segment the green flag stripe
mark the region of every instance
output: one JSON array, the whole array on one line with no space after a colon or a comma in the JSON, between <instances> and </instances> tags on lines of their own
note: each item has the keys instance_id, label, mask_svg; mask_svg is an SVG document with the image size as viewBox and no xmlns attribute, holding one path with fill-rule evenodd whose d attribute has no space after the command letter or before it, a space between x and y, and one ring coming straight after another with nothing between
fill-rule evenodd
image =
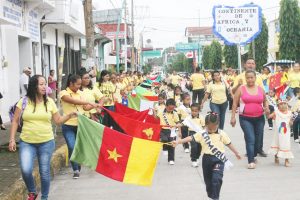
<instances>
[{"instance_id":1,"label":"green flag stripe","mask_svg":"<svg viewBox=\"0 0 300 200\"><path fill-rule=\"evenodd\" d=\"M134 97L130 95L129 97L128 95L128 107L138 111L140 111L140 97L138 95L135 97Z\"/></svg>"},{"instance_id":2,"label":"green flag stripe","mask_svg":"<svg viewBox=\"0 0 300 200\"><path fill-rule=\"evenodd\" d=\"M80 164L82 164L94 170L95 170L98 163L99 154L100 152L100 148L102 144L103 134L104 130L104 126L98 123L93 121L82 115L78 115L78 125L77 136L75 145L71 158L71 160Z\"/></svg>"}]
</instances>

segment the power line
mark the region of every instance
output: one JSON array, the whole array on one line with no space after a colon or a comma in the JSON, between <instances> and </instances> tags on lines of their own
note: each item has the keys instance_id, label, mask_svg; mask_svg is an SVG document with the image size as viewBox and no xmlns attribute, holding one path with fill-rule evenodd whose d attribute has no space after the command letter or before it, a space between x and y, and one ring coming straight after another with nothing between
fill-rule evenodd
<instances>
[{"instance_id":1,"label":"power line","mask_svg":"<svg viewBox=\"0 0 300 200\"><path fill-rule=\"evenodd\" d=\"M208 17L199 17L201 18L197 17L176 17L160 16L150 16L144 19L147 19L145 20L150 19L156 19L163 20L161 19L170 20L200 20L198 19L203 20L209 20L214 18L212 16ZM273 9L280 8L280 6L272 6L274 7L270 7L262 9L264 11L265 11ZM136 18L138 21L140 17L138 16Z\"/></svg>"}]
</instances>

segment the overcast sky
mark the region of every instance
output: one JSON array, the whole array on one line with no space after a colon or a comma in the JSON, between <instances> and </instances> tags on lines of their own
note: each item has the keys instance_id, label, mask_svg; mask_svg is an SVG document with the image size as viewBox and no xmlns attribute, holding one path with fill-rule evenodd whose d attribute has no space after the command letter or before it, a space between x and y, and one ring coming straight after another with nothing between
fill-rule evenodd
<instances>
[{"instance_id":1,"label":"overcast sky","mask_svg":"<svg viewBox=\"0 0 300 200\"><path fill-rule=\"evenodd\" d=\"M152 40L154 47L164 47L174 46L175 43L187 41L184 35L185 31L185 28L189 26L199 26L199 13L200 15L200 26L212 26L213 21L212 18L212 9L214 5L219 5L238 6L253 2L262 7L265 16L268 22L278 17L279 13L279 4L280 0L253 0L251 1L243 0L172 0L134 0L135 8L135 27L136 43L138 43L140 33L142 32L144 36L144 40L148 39ZM101 10L121 7L123 0L93 0L93 2L97 8ZM130 7L131 0L126 0Z\"/></svg>"}]
</instances>

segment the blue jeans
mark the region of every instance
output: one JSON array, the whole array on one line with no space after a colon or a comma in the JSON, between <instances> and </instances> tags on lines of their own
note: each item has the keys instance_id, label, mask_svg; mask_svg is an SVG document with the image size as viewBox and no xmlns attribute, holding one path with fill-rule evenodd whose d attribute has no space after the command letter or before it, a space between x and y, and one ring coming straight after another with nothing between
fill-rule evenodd
<instances>
[{"instance_id":1,"label":"blue jeans","mask_svg":"<svg viewBox=\"0 0 300 200\"><path fill-rule=\"evenodd\" d=\"M218 113L220 121L219 126L219 127L222 131L224 129L225 117L226 112L228 105L228 101L227 101L222 104L217 104L210 102L210 108L212 112Z\"/></svg>"},{"instance_id":2,"label":"blue jeans","mask_svg":"<svg viewBox=\"0 0 300 200\"><path fill-rule=\"evenodd\" d=\"M71 156L74 148L76 139L77 131L77 126L65 125L66 124L62 125L62 129L63 135L67 144L68 150L68 154L69 160ZM81 168L79 164L71 161L72 168L74 172L76 171L80 171Z\"/></svg>"},{"instance_id":3,"label":"blue jeans","mask_svg":"<svg viewBox=\"0 0 300 200\"><path fill-rule=\"evenodd\" d=\"M254 157L256 157L258 153L262 152L263 143L263 139L265 120L263 115L259 117L251 117L239 116L240 124L241 127L244 133L244 137L246 144L246 148L248 160L248 163L253 163L254 161Z\"/></svg>"},{"instance_id":4,"label":"blue jeans","mask_svg":"<svg viewBox=\"0 0 300 200\"><path fill-rule=\"evenodd\" d=\"M51 178L50 169L50 163L53 152L55 148L55 143L53 139L47 142L34 144L25 142L20 139L20 147L19 154L20 164L22 176L26 186L29 193L36 193L36 190L33 175L32 175L34 167L34 162L36 155L38 160L40 177L41 181L41 191L42 195L41 199L46 200L48 197L50 185Z\"/></svg>"},{"instance_id":5,"label":"blue jeans","mask_svg":"<svg viewBox=\"0 0 300 200\"><path fill-rule=\"evenodd\" d=\"M212 155L204 154L202 158L202 163L203 175L206 187L206 189L208 197L214 200L218 200L219 198L222 185L223 181L224 165L224 163L216 157Z\"/></svg>"}]
</instances>

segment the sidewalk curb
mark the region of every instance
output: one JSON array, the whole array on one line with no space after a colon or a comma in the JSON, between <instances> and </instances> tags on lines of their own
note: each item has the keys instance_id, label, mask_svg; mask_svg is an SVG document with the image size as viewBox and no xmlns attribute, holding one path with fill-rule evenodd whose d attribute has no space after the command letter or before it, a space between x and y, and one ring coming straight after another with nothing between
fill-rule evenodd
<instances>
[{"instance_id":1,"label":"sidewalk curb","mask_svg":"<svg viewBox=\"0 0 300 200\"><path fill-rule=\"evenodd\" d=\"M20 179L10 186L9 193L8 193L1 198L1 200L25 200L27 196L27 189L21 177ZM54 152L52 157L51 164L51 176L52 178L59 172L61 168L65 167L66 161L67 146L63 145ZM40 186L41 188L40 182L40 178L39 171L38 167L35 167L33 174L36 185L37 190L40 191Z\"/></svg>"}]
</instances>

